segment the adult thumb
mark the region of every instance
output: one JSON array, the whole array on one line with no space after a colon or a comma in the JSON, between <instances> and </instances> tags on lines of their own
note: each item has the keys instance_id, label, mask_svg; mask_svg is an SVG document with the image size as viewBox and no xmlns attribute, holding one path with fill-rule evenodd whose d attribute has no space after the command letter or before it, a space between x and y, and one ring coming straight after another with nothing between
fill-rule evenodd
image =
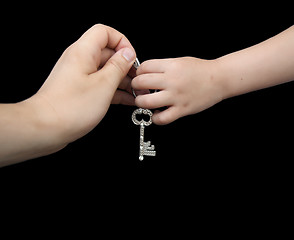
<instances>
[{"instance_id":1,"label":"adult thumb","mask_svg":"<svg viewBox=\"0 0 294 240\"><path fill-rule=\"evenodd\" d=\"M118 51L108 60L100 71L103 71L106 77L118 86L122 79L126 76L133 64L136 56L135 52L133 49L126 47L127 48L123 48Z\"/></svg>"}]
</instances>

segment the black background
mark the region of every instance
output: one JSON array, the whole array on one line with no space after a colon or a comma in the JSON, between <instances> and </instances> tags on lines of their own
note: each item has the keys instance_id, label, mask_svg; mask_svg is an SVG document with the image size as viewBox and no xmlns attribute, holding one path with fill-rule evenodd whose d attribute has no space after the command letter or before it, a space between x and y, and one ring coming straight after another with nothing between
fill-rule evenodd
<instances>
[{"instance_id":1,"label":"black background","mask_svg":"<svg viewBox=\"0 0 294 240\"><path fill-rule=\"evenodd\" d=\"M293 174L289 172L293 156L293 126L294 82L228 99L198 114L185 117L165 126L152 125L145 130L146 138L156 146L157 157L146 157L141 163L138 159L139 127L132 124L131 115L135 107L119 106L111 106L106 116L92 132L55 154L0 169L1 185L27 193L31 189L47 197L58 196L83 197L83 207L89 204L94 210L98 200L103 201L102 205L110 201L114 209L125 209L124 200L133 206L138 205L144 201L144 206L140 208L147 215L149 204L159 206L168 214L186 212L185 205L191 210L225 213L225 209L236 209L243 214L254 206L266 211L266 203L274 193L287 201L286 187ZM148 1L139 5L132 2L101 5L81 3L61 6L51 4L14 6L1 9L7 13L1 23L2 33L1 42L2 68L0 94L0 103L22 101L34 94L41 86L65 48L78 39L88 28L97 23L102 23L113 27L125 34L133 45L141 62L150 59L189 56L207 59L213 59L258 43L281 32L293 24L293 18L284 11L292 8L285 6L269 11L268 6L258 9L255 5L245 4L227 6L221 5L193 5L187 2L162 4ZM168 202L176 208L167 207Z\"/></svg>"}]
</instances>

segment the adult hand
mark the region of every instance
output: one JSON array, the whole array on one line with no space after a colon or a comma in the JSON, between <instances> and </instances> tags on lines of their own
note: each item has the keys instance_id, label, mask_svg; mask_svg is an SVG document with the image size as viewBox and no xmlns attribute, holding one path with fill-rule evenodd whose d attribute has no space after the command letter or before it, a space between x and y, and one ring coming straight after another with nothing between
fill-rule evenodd
<instances>
[{"instance_id":1,"label":"adult hand","mask_svg":"<svg viewBox=\"0 0 294 240\"><path fill-rule=\"evenodd\" d=\"M51 109L50 113L59 120L62 125L61 128L67 127L64 135L67 135L66 142L72 141L84 135L94 128L99 123L106 113L112 101L117 102L133 101L133 97L125 92L117 92L117 89L123 79L125 78L133 63L135 58L135 51L126 37L114 29L104 25L98 24L89 29L81 38L67 49L59 60L48 78L35 97L43 99L49 105L45 108Z\"/></svg>"},{"instance_id":2,"label":"adult hand","mask_svg":"<svg viewBox=\"0 0 294 240\"><path fill-rule=\"evenodd\" d=\"M41 88L34 96L22 102L14 104L0 104L0 165L6 165L15 162L41 156L55 152L61 149L71 142L85 135L99 123L106 113L111 103L118 103L133 104L134 97L126 92L118 91L118 87L129 71L136 57L133 47L124 35L112 28L98 23L82 35L82 37L65 50Z\"/></svg>"}]
</instances>

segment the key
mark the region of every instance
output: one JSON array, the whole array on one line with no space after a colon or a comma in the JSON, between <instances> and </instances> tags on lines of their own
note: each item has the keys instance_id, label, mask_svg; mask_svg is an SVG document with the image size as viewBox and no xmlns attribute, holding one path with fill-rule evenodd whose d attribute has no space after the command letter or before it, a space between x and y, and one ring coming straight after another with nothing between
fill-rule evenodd
<instances>
[{"instance_id":1,"label":"key","mask_svg":"<svg viewBox=\"0 0 294 240\"><path fill-rule=\"evenodd\" d=\"M151 125L152 123L152 118L151 120L152 114L152 113L149 109L145 109L139 108L134 111L132 115L132 121L133 121L135 125L140 125L140 142L139 155L139 159L141 162L144 158L144 156L156 156L155 146L153 145L151 145L151 141L145 142L144 141L144 131L145 127ZM150 118L148 122L142 119L141 121L137 120L136 115L139 114L144 114L149 115Z\"/></svg>"},{"instance_id":2,"label":"key","mask_svg":"<svg viewBox=\"0 0 294 240\"><path fill-rule=\"evenodd\" d=\"M138 69L139 65L140 67L140 63L138 59L139 58L136 58L134 63L133 66L135 69ZM137 95L134 89L132 88L131 87L133 95L136 99Z\"/></svg>"},{"instance_id":3,"label":"key","mask_svg":"<svg viewBox=\"0 0 294 240\"><path fill-rule=\"evenodd\" d=\"M156 156L155 146L153 144L152 146L150 141L146 142L144 142L144 131L145 127L143 123L141 123L140 126L140 144L139 159L141 162L144 158L144 154L146 156Z\"/></svg>"},{"instance_id":4,"label":"key","mask_svg":"<svg viewBox=\"0 0 294 240\"><path fill-rule=\"evenodd\" d=\"M152 124L152 120L151 118L153 114L152 113L149 109L145 109L139 108L134 111L132 115L132 120L136 125L140 125L140 142L139 155L139 159L141 162L144 158L144 156L154 156L156 155L155 146L153 145L151 145L151 141L144 142L144 133L145 127L150 125ZM143 119L140 121L137 120L136 115L138 114L142 114L149 115L150 118L148 122L144 121ZM136 69L141 65L137 57L133 65L135 69ZM134 89L132 87L132 91L135 98L137 97L137 96Z\"/></svg>"},{"instance_id":5,"label":"key","mask_svg":"<svg viewBox=\"0 0 294 240\"><path fill-rule=\"evenodd\" d=\"M140 65L140 63L138 59L138 58L136 58L134 64L133 65L136 70Z\"/></svg>"}]
</instances>

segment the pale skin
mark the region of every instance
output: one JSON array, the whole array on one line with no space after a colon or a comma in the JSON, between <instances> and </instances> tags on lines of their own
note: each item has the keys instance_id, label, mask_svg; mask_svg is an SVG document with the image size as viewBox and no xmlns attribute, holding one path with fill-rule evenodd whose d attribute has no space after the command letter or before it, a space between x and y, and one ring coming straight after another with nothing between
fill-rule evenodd
<instances>
[{"instance_id":1,"label":"pale skin","mask_svg":"<svg viewBox=\"0 0 294 240\"><path fill-rule=\"evenodd\" d=\"M65 50L41 88L34 96L19 103L5 104L0 104L0 166L3 166L46 155L53 153L63 148L73 141L83 136L93 129L102 119L106 113L111 103L133 105L135 99L126 91L122 91L117 88L128 89L130 92L129 85L130 79L126 77L136 57L133 47L124 35L112 28L104 25L98 24L89 29L81 38Z\"/></svg>"},{"instance_id":2,"label":"pale skin","mask_svg":"<svg viewBox=\"0 0 294 240\"><path fill-rule=\"evenodd\" d=\"M261 43L243 50L229 54L214 60L206 60L190 57L168 59L150 60L143 62L137 71L137 76L132 81L132 87L139 90L152 89L157 89L161 91L155 93L142 95L138 96L135 100L136 105L143 108L153 109L163 107L168 107L163 111L155 111L152 119L155 124L161 125L170 123L181 117L188 115L197 113L206 109L225 99L253 91L288 82L294 80L294 25L283 32Z\"/></svg>"},{"instance_id":3,"label":"pale skin","mask_svg":"<svg viewBox=\"0 0 294 240\"><path fill-rule=\"evenodd\" d=\"M91 131L103 118L111 103L132 105L136 104L140 107L152 109L162 107L169 107L162 112L156 111L153 117L153 122L157 124L167 124L181 117L202 111L227 98L294 80L294 30L293 26L274 37L252 47L212 60L204 60L191 57L145 61L137 70L137 76L132 81L127 75L130 70L135 58L135 51L126 37L114 29L104 25L98 24L89 29L81 38L65 50L41 88L34 96L19 103L0 104L0 166L3 166L46 155L56 152ZM135 100L131 94L131 84L134 89L142 90L146 93L146 89L159 89L159 92L137 96Z\"/></svg>"}]
</instances>

